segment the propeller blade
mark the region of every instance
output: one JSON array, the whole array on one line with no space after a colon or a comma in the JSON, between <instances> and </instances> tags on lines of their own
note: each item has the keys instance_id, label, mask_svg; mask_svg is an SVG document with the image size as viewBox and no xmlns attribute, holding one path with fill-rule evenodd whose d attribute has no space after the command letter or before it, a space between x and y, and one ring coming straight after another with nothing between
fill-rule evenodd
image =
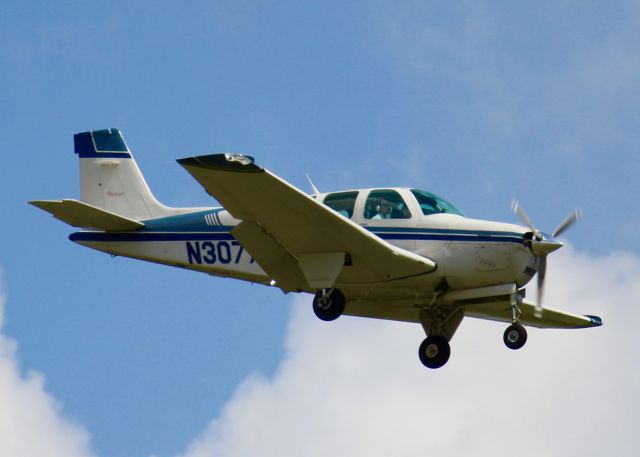
<instances>
[{"instance_id":1,"label":"propeller blade","mask_svg":"<svg viewBox=\"0 0 640 457\"><path fill-rule=\"evenodd\" d=\"M512 208L515 214L520 218L522 222L530 228L534 234L534 235L537 240L541 240L542 236L540 232L535 227L525 211L519 204L517 200L514 199L512 203Z\"/></svg>"},{"instance_id":2,"label":"propeller blade","mask_svg":"<svg viewBox=\"0 0 640 457\"><path fill-rule=\"evenodd\" d=\"M581 210L578 208L561 223L554 231L552 235L554 238L562 233L582 217Z\"/></svg>"},{"instance_id":3,"label":"propeller blade","mask_svg":"<svg viewBox=\"0 0 640 457\"><path fill-rule=\"evenodd\" d=\"M545 279L546 275L547 261L547 256L546 255L538 257L538 271L537 276L538 278L537 301L534 314L536 318L541 318L543 311L543 299Z\"/></svg>"}]
</instances>

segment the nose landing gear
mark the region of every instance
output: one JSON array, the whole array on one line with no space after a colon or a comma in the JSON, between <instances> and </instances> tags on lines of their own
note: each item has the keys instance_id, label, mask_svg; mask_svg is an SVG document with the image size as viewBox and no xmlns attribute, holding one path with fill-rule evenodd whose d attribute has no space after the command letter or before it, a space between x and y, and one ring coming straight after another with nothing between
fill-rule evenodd
<instances>
[{"instance_id":1,"label":"nose landing gear","mask_svg":"<svg viewBox=\"0 0 640 457\"><path fill-rule=\"evenodd\" d=\"M518 319L521 314L521 311L519 306L522 302L522 295L517 293L512 303L512 311L513 323L504 331L503 340L505 344L509 349L516 350L523 347L527 340L527 332L523 325L518 323Z\"/></svg>"},{"instance_id":2,"label":"nose landing gear","mask_svg":"<svg viewBox=\"0 0 640 457\"><path fill-rule=\"evenodd\" d=\"M527 334L526 330L522 325L517 323L514 323L505 330L503 337L503 340L506 346L510 349L515 350L519 349L525 345L527 338Z\"/></svg>"}]
</instances>

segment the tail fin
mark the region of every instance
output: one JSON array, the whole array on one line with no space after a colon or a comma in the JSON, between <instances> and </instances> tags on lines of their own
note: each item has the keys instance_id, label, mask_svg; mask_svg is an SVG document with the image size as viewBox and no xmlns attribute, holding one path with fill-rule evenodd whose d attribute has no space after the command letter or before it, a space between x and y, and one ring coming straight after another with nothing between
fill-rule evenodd
<instances>
[{"instance_id":1,"label":"tail fin","mask_svg":"<svg viewBox=\"0 0 640 457\"><path fill-rule=\"evenodd\" d=\"M128 218L138 220L171 215L182 211L164 206L154 197L123 138L121 132L116 128L79 133L74 135L74 149L80 160L81 201L91 205Z\"/></svg>"}]
</instances>

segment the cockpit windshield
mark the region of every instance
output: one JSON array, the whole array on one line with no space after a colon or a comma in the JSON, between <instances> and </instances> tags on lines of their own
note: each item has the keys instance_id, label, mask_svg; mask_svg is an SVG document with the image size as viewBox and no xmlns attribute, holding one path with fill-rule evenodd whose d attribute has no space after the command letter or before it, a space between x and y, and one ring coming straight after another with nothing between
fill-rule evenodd
<instances>
[{"instance_id":1,"label":"cockpit windshield","mask_svg":"<svg viewBox=\"0 0 640 457\"><path fill-rule=\"evenodd\" d=\"M428 215L440 213L446 213L464 216L464 214L452 204L436 195L423 190L411 189L411 191L416 198L424 215Z\"/></svg>"}]
</instances>

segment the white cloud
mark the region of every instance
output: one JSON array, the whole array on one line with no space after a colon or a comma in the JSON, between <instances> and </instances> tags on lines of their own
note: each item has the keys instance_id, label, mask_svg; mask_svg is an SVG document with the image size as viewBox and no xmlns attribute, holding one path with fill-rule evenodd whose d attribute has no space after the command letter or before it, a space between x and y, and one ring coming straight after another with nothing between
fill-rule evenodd
<instances>
[{"instance_id":1,"label":"white cloud","mask_svg":"<svg viewBox=\"0 0 640 457\"><path fill-rule=\"evenodd\" d=\"M287 342L287 355L272 379L255 372L244 381L222 412L188 448L187 457L219 456L346 455L352 456L477 455L565 456L631 455L640 404L638 358L640 343L635 335L640 313L634 302L640 295L640 258L623 252L596 259L568 248L550 259L548 301L558 308L603 315L605 327L582 330L530 330L528 343L521 351L506 350L501 341L504 324L465 319L452 344L452 358L444 368L434 371L423 368L417 359L417 347L423 336L418 326L345 317L329 325L315 320L307 300L295 299Z\"/></svg>"},{"instance_id":2,"label":"white cloud","mask_svg":"<svg viewBox=\"0 0 640 457\"><path fill-rule=\"evenodd\" d=\"M93 456L89 449L89 435L81 428L62 417L60 404L45 389L43 376L35 371L29 371L25 377L21 375L17 358L17 345L15 341L0 333L0 456L23 457L52 457L56 456L75 457ZM5 299L0 288L0 330L2 329Z\"/></svg>"}]
</instances>

